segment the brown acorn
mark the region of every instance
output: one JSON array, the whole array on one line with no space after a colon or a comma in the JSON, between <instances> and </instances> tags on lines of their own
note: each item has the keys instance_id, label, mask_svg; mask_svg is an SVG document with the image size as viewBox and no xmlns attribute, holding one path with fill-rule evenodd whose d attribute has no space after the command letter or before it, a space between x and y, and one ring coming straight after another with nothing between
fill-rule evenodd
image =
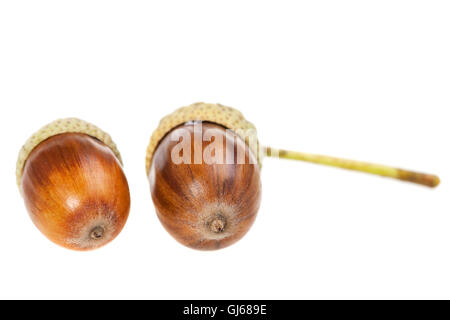
<instances>
[{"instance_id":1,"label":"brown acorn","mask_svg":"<svg viewBox=\"0 0 450 320\"><path fill-rule=\"evenodd\" d=\"M153 134L147 149L146 166L152 197L158 217L165 228L178 242L195 249L210 250L223 248L232 244L244 236L251 226L255 218L259 207L261 194L260 171L263 156L305 161L393 178L433 187L439 184L439 178L434 175L419 173L387 166L326 156L283 150L259 146L255 127L243 117L239 111L219 104L197 103L180 109L162 119L158 127ZM213 161L204 158L208 154Z\"/></svg>"},{"instance_id":2,"label":"brown acorn","mask_svg":"<svg viewBox=\"0 0 450 320\"><path fill-rule=\"evenodd\" d=\"M187 246L198 249L217 249L225 247L239 240L249 229L253 223L260 204L261 190L259 167L256 163L256 158L246 146L244 141L237 134L226 135L226 128L212 123L202 123L202 130L207 131L220 139L221 146L225 152L222 156L222 161L214 161L210 164L195 164L194 149L206 150L208 141L195 140L195 123L187 123L173 129L160 143L153 156L153 162L149 177L153 199L159 219L171 235ZM172 137L178 136L182 131L190 141L191 154L187 163L175 164L171 159L171 154L178 141ZM244 164L224 164L227 157L233 157L242 152L245 158ZM226 144L231 140L235 148L227 148Z\"/></svg>"},{"instance_id":3,"label":"brown acorn","mask_svg":"<svg viewBox=\"0 0 450 320\"><path fill-rule=\"evenodd\" d=\"M45 236L55 243L67 248L77 250L88 250L100 247L111 241L119 234L126 222L130 207L130 195L127 181L122 169L119 152L109 136L97 127L78 119L64 119L53 122L31 137L21 150L17 166L17 181L32 221Z\"/></svg>"}]
</instances>

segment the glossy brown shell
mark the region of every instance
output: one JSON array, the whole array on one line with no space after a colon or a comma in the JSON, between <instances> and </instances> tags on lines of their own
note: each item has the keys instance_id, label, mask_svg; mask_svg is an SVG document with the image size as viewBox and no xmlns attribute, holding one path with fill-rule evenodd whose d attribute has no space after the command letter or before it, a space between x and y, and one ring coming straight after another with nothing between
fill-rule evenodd
<instances>
[{"instance_id":1,"label":"glossy brown shell","mask_svg":"<svg viewBox=\"0 0 450 320\"><path fill-rule=\"evenodd\" d=\"M85 134L77 133L64 133L52 137L40 143L30 154L25 164L22 177L21 186L26 206L32 220L39 230L52 241L64 247L79 250L93 249L104 245L116 237L122 229L128 217L130 206L130 195L127 181L117 158L110 148L98 140Z\"/></svg>"},{"instance_id":2,"label":"glossy brown shell","mask_svg":"<svg viewBox=\"0 0 450 320\"><path fill-rule=\"evenodd\" d=\"M207 250L220 249L235 243L245 235L253 223L260 205L261 193L260 171L256 158L241 138L232 132L226 133L226 129L220 125L203 122L203 134L207 131L222 143L223 151L223 163L206 164L203 160L201 164L194 164L195 149L204 151L211 142L207 141L194 139L194 123L190 122L175 128L161 140L154 154L149 175L151 193L158 217L163 225L172 236L181 243L191 248ZM191 163L182 163L176 164L172 159L172 152L174 148L181 140L176 137L187 133L191 143ZM237 163L237 154L245 154L245 163ZM226 163L227 155L234 159L230 165ZM230 138L234 143L229 147Z\"/></svg>"}]
</instances>

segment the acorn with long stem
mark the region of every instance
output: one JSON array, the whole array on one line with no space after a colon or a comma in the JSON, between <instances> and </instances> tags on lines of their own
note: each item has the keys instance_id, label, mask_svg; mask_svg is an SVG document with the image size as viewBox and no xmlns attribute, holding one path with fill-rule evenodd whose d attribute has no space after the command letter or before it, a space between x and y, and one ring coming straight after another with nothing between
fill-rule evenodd
<instances>
[{"instance_id":1,"label":"acorn with long stem","mask_svg":"<svg viewBox=\"0 0 450 320\"><path fill-rule=\"evenodd\" d=\"M439 183L439 178L434 175L421 173L375 164L326 156L276 149L259 145L254 125L246 120L240 112L232 108L217 104L196 103L179 109L162 119L158 127L151 137L146 156L146 166L152 197L158 217L165 228L179 242L194 249L213 250L227 247L242 238L250 228L255 218L260 205L261 193L260 173L262 160L265 156L304 161L378 175L398 179L435 188Z\"/></svg>"}]
</instances>

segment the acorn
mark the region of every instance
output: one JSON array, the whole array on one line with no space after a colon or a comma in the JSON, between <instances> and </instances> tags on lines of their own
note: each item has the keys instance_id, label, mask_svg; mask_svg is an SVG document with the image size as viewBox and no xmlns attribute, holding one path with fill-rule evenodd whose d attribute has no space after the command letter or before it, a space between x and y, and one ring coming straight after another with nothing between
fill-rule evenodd
<instances>
[{"instance_id":1,"label":"acorn","mask_svg":"<svg viewBox=\"0 0 450 320\"><path fill-rule=\"evenodd\" d=\"M16 169L17 184L24 199L25 205L34 224L48 239L65 248L84 251L101 247L115 238L125 225L130 209L130 195L127 180L122 169L122 161L119 151L109 135L94 125L75 118L68 118L55 121L42 128L27 141L20 151Z\"/></svg>"},{"instance_id":2,"label":"acorn","mask_svg":"<svg viewBox=\"0 0 450 320\"><path fill-rule=\"evenodd\" d=\"M196 103L179 109L162 119L158 127L152 134L146 155L146 170L150 185L150 190L158 218L169 233L179 242L191 248L203 250L213 250L227 247L242 238L250 228L254 221L259 208L261 197L260 173L262 160L265 156L305 161L325 165L338 167L407 181L435 188L439 183L439 178L434 175L419 173L387 166L326 156L283 150L259 146L255 126L246 120L238 110L218 104Z\"/></svg>"}]
</instances>

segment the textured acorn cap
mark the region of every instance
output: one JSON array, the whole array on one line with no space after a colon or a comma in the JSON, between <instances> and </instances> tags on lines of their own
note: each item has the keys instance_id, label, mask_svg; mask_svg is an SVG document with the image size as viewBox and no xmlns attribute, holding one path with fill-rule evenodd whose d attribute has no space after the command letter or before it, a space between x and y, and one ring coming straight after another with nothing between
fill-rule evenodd
<instances>
[{"instance_id":1,"label":"textured acorn cap","mask_svg":"<svg viewBox=\"0 0 450 320\"><path fill-rule=\"evenodd\" d=\"M16 167L16 174L17 184L20 190L24 165L30 154L40 143L55 135L66 133L83 133L99 140L109 147L116 156L121 164L122 164L121 156L117 148L110 135L105 132L96 126L85 121L75 118L66 118L57 120L43 127L29 138L20 150Z\"/></svg>"},{"instance_id":2,"label":"textured acorn cap","mask_svg":"<svg viewBox=\"0 0 450 320\"><path fill-rule=\"evenodd\" d=\"M259 145L257 138L256 129L254 125L245 119L241 112L233 108L218 104L211 104L199 102L178 109L172 113L166 116L160 121L159 125L152 135L146 153L146 166L147 176L149 172L153 155L159 143L164 136L177 126L190 121L206 121L218 124L234 131L239 136L245 140L254 154L257 158L260 167L262 162L262 157L258 151ZM249 141L255 141L249 145Z\"/></svg>"}]
</instances>

